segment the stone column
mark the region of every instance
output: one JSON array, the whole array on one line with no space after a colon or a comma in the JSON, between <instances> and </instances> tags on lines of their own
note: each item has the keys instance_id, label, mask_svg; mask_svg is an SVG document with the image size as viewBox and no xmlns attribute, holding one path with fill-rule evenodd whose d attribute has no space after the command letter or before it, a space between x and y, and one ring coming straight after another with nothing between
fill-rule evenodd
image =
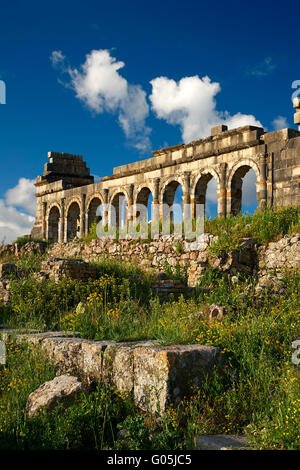
<instances>
[{"instance_id":1,"label":"stone column","mask_svg":"<svg viewBox=\"0 0 300 470\"><path fill-rule=\"evenodd\" d=\"M260 172L259 189L258 195L259 205L259 209L265 209L267 205L267 154L261 154L259 157L259 168Z\"/></svg>"},{"instance_id":2,"label":"stone column","mask_svg":"<svg viewBox=\"0 0 300 470\"><path fill-rule=\"evenodd\" d=\"M109 221L109 209L108 205L109 195L109 191L106 187L104 190L104 194L103 215L103 219L102 221L104 226L108 225Z\"/></svg>"},{"instance_id":3,"label":"stone column","mask_svg":"<svg viewBox=\"0 0 300 470\"><path fill-rule=\"evenodd\" d=\"M184 171L184 175L183 196L183 219L191 216L191 191L190 182L191 172L186 171L185 173Z\"/></svg>"},{"instance_id":4,"label":"stone column","mask_svg":"<svg viewBox=\"0 0 300 470\"><path fill-rule=\"evenodd\" d=\"M64 243L65 239L65 226L66 228L65 221L65 200L63 197L61 200L61 207L60 218L59 237L59 243Z\"/></svg>"},{"instance_id":5,"label":"stone column","mask_svg":"<svg viewBox=\"0 0 300 470\"><path fill-rule=\"evenodd\" d=\"M89 228L89 216L88 211L86 211L85 216L85 228L84 233L85 231L85 236L89 235L88 234Z\"/></svg>"},{"instance_id":6,"label":"stone column","mask_svg":"<svg viewBox=\"0 0 300 470\"><path fill-rule=\"evenodd\" d=\"M80 212L80 228L79 237L82 239L85 233L85 229L86 209L86 194L82 194Z\"/></svg>"},{"instance_id":7,"label":"stone column","mask_svg":"<svg viewBox=\"0 0 300 470\"><path fill-rule=\"evenodd\" d=\"M64 243L67 243L68 239L68 218L66 212L64 212Z\"/></svg>"},{"instance_id":8,"label":"stone column","mask_svg":"<svg viewBox=\"0 0 300 470\"><path fill-rule=\"evenodd\" d=\"M134 184L132 184L129 186L129 190L128 192L129 196L127 210L127 222L130 223L134 220L133 207L133 203L134 203L133 199L134 189Z\"/></svg>"},{"instance_id":9,"label":"stone column","mask_svg":"<svg viewBox=\"0 0 300 470\"><path fill-rule=\"evenodd\" d=\"M47 225L46 216L47 208L47 204L48 203L44 202L42 204L42 237L43 239L47 239L48 236L47 231Z\"/></svg>"},{"instance_id":10,"label":"stone column","mask_svg":"<svg viewBox=\"0 0 300 470\"><path fill-rule=\"evenodd\" d=\"M160 178L154 178L153 183L154 187L153 188L153 198L151 219L151 227L152 237L154 238L158 238L159 236L159 222L161 210L159 202L159 192Z\"/></svg>"},{"instance_id":11,"label":"stone column","mask_svg":"<svg viewBox=\"0 0 300 470\"><path fill-rule=\"evenodd\" d=\"M219 183L220 185L218 195L218 217L222 217L222 216L226 217L227 196L226 183L226 163L221 163L219 166Z\"/></svg>"},{"instance_id":12,"label":"stone column","mask_svg":"<svg viewBox=\"0 0 300 470\"><path fill-rule=\"evenodd\" d=\"M45 236L47 242L49 239L49 216L46 216L45 218L45 222L46 238Z\"/></svg>"}]
</instances>

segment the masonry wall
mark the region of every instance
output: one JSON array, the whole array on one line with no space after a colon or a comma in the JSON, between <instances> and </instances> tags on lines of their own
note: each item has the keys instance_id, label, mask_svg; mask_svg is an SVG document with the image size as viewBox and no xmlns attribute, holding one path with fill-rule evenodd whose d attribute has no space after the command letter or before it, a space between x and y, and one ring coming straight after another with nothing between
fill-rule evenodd
<instances>
[{"instance_id":1,"label":"masonry wall","mask_svg":"<svg viewBox=\"0 0 300 470\"><path fill-rule=\"evenodd\" d=\"M270 243L265 246L257 246L256 241L250 238L242 240L240 252L232 252L220 257L213 256L208 247L217 239L212 234L205 234L202 242L189 243L184 241L179 242L173 237L168 237L146 243L134 243L128 240L123 240L117 243L111 240L94 240L88 244L76 243L69 243L64 245L56 244L50 249L49 256L54 258L79 257L87 262L95 260L102 256L107 256L126 262L131 261L145 269L152 269L156 271L165 271L167 262L173 267L177 264L187 268L189 286L195 286L207 267L219 268L233 275L240 273L248 275L257 275L259 271L263 273L273 270L282 270L288 268L295 268L300 266L300 234L285 237L277 242Z\"/></svg>"}]
</instances>

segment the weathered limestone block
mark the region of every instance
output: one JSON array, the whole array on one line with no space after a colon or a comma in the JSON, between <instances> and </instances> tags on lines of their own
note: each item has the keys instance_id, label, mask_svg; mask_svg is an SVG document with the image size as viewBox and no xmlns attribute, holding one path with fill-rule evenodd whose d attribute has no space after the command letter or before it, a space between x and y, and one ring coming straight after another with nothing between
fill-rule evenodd
<instances>
[{"instance_id":1,"label":"weathered limestone block","mask_svg":"<svg viewBox=\"0 0 300 470\"><path fill-rule=\"evenodd\" d=\"M49 358L55 365L59 373L77 373L81 369L82 363L82 359L80 353L82 344L82 340L79 338L67 338L55 337L51 338L47 337L42 340L41 345L46 352Z\"/></svg>"},{"instance_id":2,"label":"weathered limestone block","mask_svg":"<svg viewBox=\"0 0 300 470\"><path fill-rule=\"evenodd\" d=\"M112 343L106 347L103 359L103 366L102 371L103 379L114 386L117 390L121 391L132 392L134 385L134 352L135 348L146 347L152 347L156 342L148 341L135 341L137 342L117 343Z\"/></svg>"},{"instance_id":3,"label":"weathered limestone block","mask_svg":"<svg viewBox=\"0 0 300 470\"><path fill-rule=\"evenodd\" d=\"M84 281L91 279L96 279L97 275L97 271L96 267L89 264L80 260L76 260L56 258L51 258L42 263L42 271L45 275L53 278L57 281L67 277Z\"/></svg>"},{"instance_id":4,"label":"weathered limestone block","mask_svg":"<svg viewBox=\"0 0 300 470\"><path fill-rule=\"evenodd\" d=\"M63 376L55 377L53 380L46 382L29 395L26 407L27 416L31 418L38 415L40 407L47 408L47 411L52 411L58 404L62 404L65 407L70 406L74 401L74 397L84 390L84 387L77 377L62 375Z\"/></svg>"},{"instance_id":5,"label":"weathered limestone block","mask_svg":"<svg viewBox=\"0 0 300 470\"><path fill-rule=\"evenodd\" d=\"M88 380L98 380L102 379L103 361L103 356L104 352L109 345L114 343L110 341L94 341L83 340L82 342L80 354L82 358L78 362L80 366L80 369L84 375Z\"/></svg>"},{"instance_id":6,"label":"weathered limestone block","mask_svg":"<svg viewBox=\"0 0 300 470\"><path fill-rule=\"evenodd\" d=\"M219 349L213 347L198 345L181 345L166 347L156 346L134 349L134 396L136 404L142 409L153 413L158 412L163 413L171 403L177 403L186 396L189 395L194 387L201 387L203 379L207 374L212 374L214 367L219 365L220 361Z\"/></svg>"},{"instance_id":7,"label":"weathered limestone block","mask_svg":"<svg viewBox=\"0 0 300 470\"><path fill-rule=\"evenodd\" d=\"M46 352L51 361L56 365L57 369L60 373L79 373L89 380L94 379L100 379L102 375L102 361L103 353L107 346L112 342L100 341L95 342L84 339L76 338L51 338L47 337L42 341L41 346Z\"/></svg>"}]
</instances>

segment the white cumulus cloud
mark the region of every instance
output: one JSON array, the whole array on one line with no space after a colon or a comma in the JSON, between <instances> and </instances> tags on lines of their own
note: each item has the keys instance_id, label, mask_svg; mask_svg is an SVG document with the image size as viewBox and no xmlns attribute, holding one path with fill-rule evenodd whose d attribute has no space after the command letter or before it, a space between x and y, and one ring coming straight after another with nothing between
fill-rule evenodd
<instances>
[{"instance_id":1,"label":"white cumulus cloud","mask_svg":"<svg viewBox=\"0 0 300 470\"><path fill-rule=\"evenodd\" d=\"M64 64L65 58L61 51L52 51L51 60L53 65L61 64L61 70L69 75L71 88L75 91L76 97L82 101L93 113L100 114L106 112L114 114L118 116L118 121L130 143L141 151L147 151L150 147L150 142L149 135L151 131L146 125L146 119L149 114L149 106L146 98L146 94L140 85L130 84L119 72L125 65L123 61L118 61L112 57L109 50L92 50L86 57L86 61L82 64L80 68L73 68Z\"/></svg>"},{"instance_id":2,"label":"white cumulus cloud","mask_svg":"<svg viewBox=\"0 0 300 470\"><path fill-rule=\"evenodd\" d=\"M14 206L20 207L24 209L31 214L35 213L36 206L35 189L35 185L34 187L35 180L31 180L26 178L20 178L17 185L13 188L12 188L7 191L5 196L7 204Z\"/></svg>"},{"instance_id":3,"label":"white cumulus cloud","mask_svg":"<svg viewBox=\"0 0 300 470\"><path fill-rule=\"evenodd\" d=\"M198 75L190 77L184 77L178 82L172 79L165 77L158 77L150 81L152 88L152 93L150 97L152 108L157 117L166 120L169 124L178 125L181 127L183 141L188 142L197 139L209 136L211 127L220 124L226 124L230 129L246 125L262 126L260 122L252 115L246 115L239 112L232 117L228 111L221 112L216 110L216 103L215 96L220 92L221 88L219 82L212 82L208 76L201 78Z\"/></svg>"},{"instance_id":4,"label":"white cumulus cloud","mask_svg":"<svg viewBox=\"0 0 300 470\"><path fill-rule=\"evenodd\" d=\"M18 236L27 235L29 234L34 223L34 216L36 204L34 180L24 178L20 178L17 185L6 192L4 199L0 199L0 243L4 242L9 243L16 239Z\"/></svg>"},{"instance_id":5,"label":"white cumulus cloud","mask_svg":"<svg viewBox=\"0 0 300 470\"><path fill-rule=\"evenodd\" d=\"M289 127L288 125L287 118L279 115L279 116L272 121L272 124L275 131L287 128Z\"/></svg>"}]
</instances>

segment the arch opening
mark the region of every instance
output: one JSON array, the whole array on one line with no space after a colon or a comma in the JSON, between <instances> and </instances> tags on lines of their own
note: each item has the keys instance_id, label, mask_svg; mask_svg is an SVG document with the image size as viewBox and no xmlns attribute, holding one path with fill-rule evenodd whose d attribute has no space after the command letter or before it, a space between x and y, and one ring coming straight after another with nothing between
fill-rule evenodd
<instances>
[{"instance_id":1,"label":"arch opening","mask_svg":"<svg viewBox=\"0 0 300 470\"><path fill-rule=\"evenodd\" d=\"M99 223L103 218L103 207L102 202L99 197L94 197L90 202L88 207L88 211L87 232L89 233L91 227L94 222Z\"/></svg>"},{"instance_id":2,"label":"arch opening","mask_svg":"<svg viewBox=\"0 0 300 470\"><path fill-rule=\"evenodd\" d=\"M217 186L217 182L215 178L210 172L201 176L198 181L195 188L194 199L195 206L194 217L196 216L196 209L197 205L204 205L204 213L207 218L217 217L218 213L218 201Z\"/></svg>"},{"instance_id":3,"label":"arch opening","mask_svg":"<svg viewBox=\"0 0 300 470\"><path fill-rule=\"evenodd\" d=\"M233 176L231 183L231 214L235 215L242 214L251 214L255 212L257 208L258 204L257 195L257 182L256 175L255 171L251 167L247 165L243 165L237 169Z\"/></svg>"},{"instance_id":4,"label":"arch opening","mask_svg":"<svg viewBox=\"0 0 300 470\"><path fill-rule=\"evenodd\" d=\"M53 242L57 242L59 238L60 217L60 212L57 206L53 206L50 211L49 213L48 222L48 240Z\"/></svg>"},{"instance_id":5,"label":"arch opening","mask_svg":"<svg viewBox=\"0 0 300 470\"><path fill-rule=\"evenodd\" d=\"M163 199L163 203L162 216L163 228L165 225L168 232L170 225L170 234L174 231L182 231L183 211L183 192L181 184L177 181L172 181L164 188ZM162 231L165 231L164 227Z\"/></svg>"},{"instance_id":6,"label":"arch opening","mask_svg":"<svg viewBox=\"0 0 300 470\"><path fill-rule=\"evenodd\" d=\"M111 204L114 214L110 213L110 225L114 226L119 229L124 231L127 227L127 214L128 210L127 201L124 193L120 192L113 197Z\"/></svg>"},{"instance_id":7,"label":"arch opening","mask_svg":"<svg viewBox=\"0 0 300 470\"><path fill-rule=\"evenodd\" d=\"M137 219L138 217L141 221L149 223L151 221L152 217L152 208L153 198L152 193L149 188L145 187L139 191L139 192L136 199L136 208L135 215ZM139 206L143 206L142 208Z\"/></svg>"},{"instance_id":8,"label":"arch opening","mask_svg":"<svg viewBox=\"0 0 300 470\"><path fill-rule=\"evenodd\" d=\"M68 210L67 219L67 240L73 240L74 238L79 236L80 228L80 208L77 202L73 202L70 206Z\"/></svg>"}]
</instances>

